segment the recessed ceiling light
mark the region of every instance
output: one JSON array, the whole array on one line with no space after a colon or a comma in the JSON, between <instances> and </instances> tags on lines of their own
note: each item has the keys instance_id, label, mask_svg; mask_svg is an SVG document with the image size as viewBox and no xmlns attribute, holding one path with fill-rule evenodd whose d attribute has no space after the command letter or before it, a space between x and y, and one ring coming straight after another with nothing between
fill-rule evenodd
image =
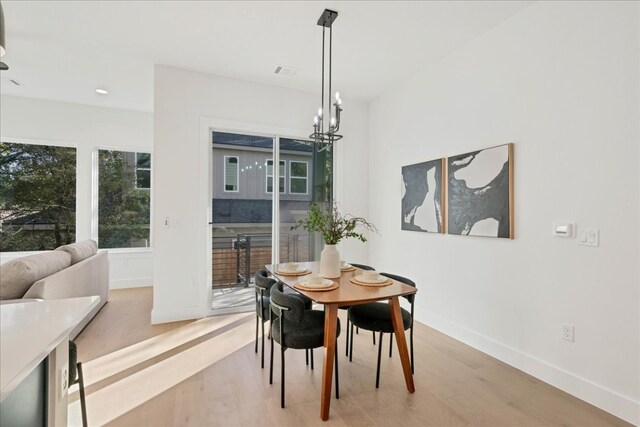
<instances>
[{"instance_id":1,"label":"recessed ceiling light","mask_svg":"<svg viewBox=\"0 0 640 427\"><path fill-rule=\"evenodd\" d=\"M96 93L103 95L107 95L108 93L109 92L105 89L101 88L97 88L96 90L95 88Z\"/></svg>"}]
</instances>

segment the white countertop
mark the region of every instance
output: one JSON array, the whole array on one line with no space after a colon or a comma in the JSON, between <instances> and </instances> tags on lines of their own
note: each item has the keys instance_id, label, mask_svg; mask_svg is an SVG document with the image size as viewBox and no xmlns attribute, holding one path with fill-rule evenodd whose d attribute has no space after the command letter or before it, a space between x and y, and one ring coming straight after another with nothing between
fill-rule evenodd
<instances>
[{"instance_id":1,"label":"white countertop","mask_svg":"<svg viewBox=\"0 0 640 427\"><path fill-rule=\"evenodd\" d=\"M33 301L4 304L0 304L0 402L4 400L53 349L68 336L71 331L98 303L101 298L97 296L53 300Z\"/></svg>"}]
</instances>

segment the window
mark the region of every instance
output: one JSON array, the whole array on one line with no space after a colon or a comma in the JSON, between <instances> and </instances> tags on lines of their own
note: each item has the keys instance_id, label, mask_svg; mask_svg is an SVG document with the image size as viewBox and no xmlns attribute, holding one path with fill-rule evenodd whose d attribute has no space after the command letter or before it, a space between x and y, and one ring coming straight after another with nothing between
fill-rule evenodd
<instances>
[{"instance_id":1,"label":"window","mask_svg":"<svg viewBox=\"0 0 640 427\"><path fill-rule=\"evenodd\" d=\"M269 159L266 163L266 189L267 193L273 193L273 160ZM281 160L279 163L279 192L284 194L285 190L285 181L286 165L286 161Z\"/></svg>"},{"instance_id":2,"label":"window","mask_svg":"<svg viewBox=\"0 0 640 427\"><path fill-rule=\"evenodd\" d=\"M289 181L290 179L289 189L290 193L295 194L308 194L308 162L302 161L295 161L291 160L290 163L290 168Z\"/></svg>"},{"instance_id":3,"label":"window","mask_svg":"<svg viewBox=\"0 0 640 427\"><path fill-rule=\"evenodd\" d=\"M224 192L238 192L239 174L239 158L232 156L224 156Z\"/></svg>"},{"instance_id":4,"label":"window","mask_svg":"<svg viewBox=\"0 0 640 427\"><path fill-rule=\"evenodd\" d=\"M135 153L136 165L136 188L141 189L151 189L151 155L148 153Z\"/></svg>"},{"instance_id":5,"label":"window","mask_svg":"<svg viewBox=\"0 0 640 427\"><path fill-rule=\"evenodd\" d=\"M150 191L138 191L142 189L150 189L151 183L150 179L151 154L111 150L98 150L98 247L103 248L117 248L150 247Z\"/></svg>"},{"instance_id":6,"label":"window","mask_svg":"<svg viewBox=\"0 0 640 427\"><path fill-rule=\"evenodd\" d=\"M0 252L51 250L61 245L75 242L76 210L76 148L4 142L0 142Z\"/></svg>"}]
</instances>

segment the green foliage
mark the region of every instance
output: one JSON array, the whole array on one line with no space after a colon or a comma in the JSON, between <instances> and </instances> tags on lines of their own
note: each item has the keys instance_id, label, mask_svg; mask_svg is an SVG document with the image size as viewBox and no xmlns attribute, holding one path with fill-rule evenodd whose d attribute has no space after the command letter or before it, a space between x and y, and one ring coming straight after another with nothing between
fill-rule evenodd
<instances>
[{"instance_id":1,"label":"green foliage","mask_svg":"<svg viewBox=\"0 0 640 427\"><path fill-rule=\"evenodd\" d=\"M76 183L76 152L75 148L9 143L0 143L0 219L2 223L0 230L0 251L21 251L46 250L75 241Z\"/></svg>"},{"instance_id":2,"label":"green foliage","mask_svg":"<svg viewBox=\"0 0 640 427\"><path fill-rule=\"evenodd\" d=\"M359 226L371 231L377 231L376 227L361 217L355 217L349 214L345 215L340 214L335 203L330 211L324 211L315 203L311 203L307 218L299 221L291 229L297 229L301 227L309 232L317 232L321 233L325 244L334 245L346 238L356 238L365 243L367 238L361 233L356 232L356 228Z\"/></svg>"},{"instance_id":3,"label":"green foliage","mask_svg":"<svg viewBox=\"0 0 640 427\"><path fill-rule=\"evenodd\" d=\"M0 251L22 251L49 250L75 241L76 205L76 148L12 143L0 143L0 221ZM149 243L150 205L150 191L136 188L135 164L135 153L116 151L99 150L99 247L106 248L145 246ZM150 158L139 156L138 161L146 162L143 166L150 167Z\"/></svg>"},{"instance_id":4,"label":"green foliage","mask_svg":"<svg viewBox=\"0 0 640 427\"><path fill-rule=\"evenodd\" d=\"M136 188L135 161L135 153L130 152L99 150L99 213L99 228L98 232L100 248L132 247L137 246L148 246L149 239L150 209L150 191Z\"/></svg>"}]
</instances>

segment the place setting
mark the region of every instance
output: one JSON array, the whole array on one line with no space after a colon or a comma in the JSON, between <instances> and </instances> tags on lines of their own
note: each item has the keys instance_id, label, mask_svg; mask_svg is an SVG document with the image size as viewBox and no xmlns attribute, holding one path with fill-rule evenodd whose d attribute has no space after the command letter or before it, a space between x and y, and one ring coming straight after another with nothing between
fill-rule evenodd
<instances>
[{"instance_id":1,"label":"place setting","mask_svg":"<svg viewBox=\"0 0 640 427\"><path fill-rule=\"evenodd\" d=\"M343 272L351 272L356 270L357 269L353 266L347 263L343 260L340 260L340 271Z\"/></svg>"},{"instance_id":2,"label":"place setting","mask_svg":"<svg viewBox=\"0 0 640 427\"><path fill-rule=\"evenodd\" d=\"M381 275L376 271L368 271L364 270L361 274L357 275L350 279L351 283L363 286L381 287L390 285L394 282L392 280L386 277Z\"/></svg>"},{"instance_id":3,"label":"place setting","mask_svg":"<svg viewBox=\"0 0 640 427\"><path fill-rule=\"evenodd\" d=\"M287 262L285 263L279 264L275 272L277 274L285 276L302 276L311 273L311 270L301 267L298 263L292 262Z\"/></svg>"},{"instance_id":4,"label":"place setting","mask_svg":"<svg viewBox=\"0 0 640 427\"><path fill-rule=\"evenodd\" d=\"M295 288L307 291L328 291L336 289L340 286L338 283L330 279L325 278L318 274L311 274L304 277L294 284L294 288Z\"/></svg>"}]
</instances>

